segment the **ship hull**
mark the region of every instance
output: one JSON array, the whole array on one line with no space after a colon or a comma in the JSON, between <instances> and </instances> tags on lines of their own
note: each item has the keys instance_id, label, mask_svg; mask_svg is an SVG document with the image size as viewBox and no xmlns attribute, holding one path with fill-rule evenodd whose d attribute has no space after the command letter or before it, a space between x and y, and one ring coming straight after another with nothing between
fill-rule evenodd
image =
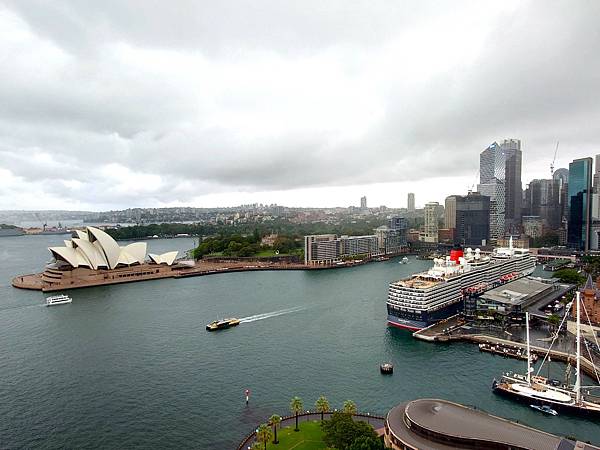
<instances>
[{"instance_id":1,"label":"ship hull","mask_svg":"<svg viewBox=\"0 0 600 450\"><path fill-rule=\"evenodd\" d=\"M546 405L559 412L562 413L581 417L600 418L600 409L588 409L579 407L573 404L566 404L545 399L543 400L517 393L503 387L499 383L495 383L492 387L493 392L498 395L515 400L521 403L528 405L534 404L540 406Z\"/></svg>"},{"instance_id":2,"label":"ship hull","mask_svg":"<svg viewBox=\"0 0 600 450\"><path fill-rule=\"evenodd\" d=\"M388 311L388 325L394 326L403 329L414 331L420 330L456 314L462 309L463 302L460 300L454 303L434 311L423 311L419 313L412 312L408 313L409 317L405 317L392 313L393 310Z\"/></svg>"}]
</instances>

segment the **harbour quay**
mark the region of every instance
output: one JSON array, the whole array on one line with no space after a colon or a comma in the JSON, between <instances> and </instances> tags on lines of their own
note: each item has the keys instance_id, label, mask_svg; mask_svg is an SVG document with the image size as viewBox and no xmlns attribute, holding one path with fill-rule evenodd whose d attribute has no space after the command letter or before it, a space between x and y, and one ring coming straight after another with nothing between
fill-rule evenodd
<instances>
[{"instance_id":1,"label":"harbour quay","mask_svg":"<svg viewBox=\"0 0 600 450\"><path fill-rule=\"evenodd\" d=\"M600 448L593 445L560 437L468 407L449 401L437 399L420 399L402 403L390 410L386 417L384 439L386 446L395 450L440 450L485 448L503 450L523 449L532 450L565 450L570 449L595 450Z\"/></svg>"}]
</instances>

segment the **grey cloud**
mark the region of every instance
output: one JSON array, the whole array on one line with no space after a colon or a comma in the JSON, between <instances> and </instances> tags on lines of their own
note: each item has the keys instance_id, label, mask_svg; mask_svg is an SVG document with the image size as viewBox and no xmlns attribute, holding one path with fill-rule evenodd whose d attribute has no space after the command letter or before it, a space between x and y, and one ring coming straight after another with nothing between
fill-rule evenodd
<instances>
[{"instance_id":1,"label":"grey cloud","mask_svg":"<svg viewBox=\"0 0 600 450\"><path fill-rule=\"evenodd\" d=\"M155 70L125 63L110 52L120 44L144 51L167 49L186 61L199 59L207 64L235 63L260 50L291 61L311 55L338 55L347 75L352 77L367 73L371 55L432 16L439 18L451 12L425 2L302 2L295 4L276 2L183 2L174 7L161 2L23 2L7 2L9 10L19 15L38 38L47 39L66 52L64 67L28 78L25 72L28 66L18 59L10 70L0 70L0 167L31 182L47 179L62 180L48 187L49 194L104 204L188 201L201 194L242 190L272 190L413 180L449 175L476 177L479 152L494 140L508 136L524 140L525 172L545 173L556 140L561 140L560 158L565 161L584 152L598 152L600 109L596 99L600 83L600 29L595 22L600 14L600 2L527 2L490 24L490 32L474 60L457 63L452 70L424 75L421 82L407 83L400 69L398 79L385 78L375 91L383 94L381 119L356 138L341 138L336 130L288 131L249 138L231 128L210 122L215 110L281 109L277 99L257 98L249 85L249 96L224 86L217 101L211 97L214 85L180 72L180 66ZM162 177L159 190L147 186L126 192L104 180L98 168L116 162L140 177L155 175ZM52 155L56 168L26 161L33 148ZM463 2L452 7L466 13L480 2ZM62 181L79 180L81 188L74 190ZM386 56L392 61L403 56L392 52ZM278 74L269 74L276 83Z\"/></svg>"}]
</instances>

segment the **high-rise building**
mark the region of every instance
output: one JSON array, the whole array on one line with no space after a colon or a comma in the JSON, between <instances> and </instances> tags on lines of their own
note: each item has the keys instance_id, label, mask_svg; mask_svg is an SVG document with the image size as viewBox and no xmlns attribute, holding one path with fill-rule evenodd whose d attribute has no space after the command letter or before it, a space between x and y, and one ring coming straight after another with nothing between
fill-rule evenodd
<instances>
[{"instance_id":1,"label":"high-rise building","mask_svg":"<svg viewBox=\"0 0 600 450\"><path fill-rule=\"evenodd\" d=\"M376 234L380 254L397 254L403 251L403 249L407 246L406 227L394 229L384 225L379 227L375 231L375 236Z\"/></svg>"},{"instance_id":2,"label":"high-rise building","mask_svg":"<svg viewBox=\"0 0 600 450\"><path fill-rule=\"evenodd\" d=\"M594 193L600 193L600 154L599 154L595 156L595 163L593 179L593 184L592 188Z\"/></svg>"},{"instance_id":3,"label":"high-rise building","mask_svg":"<svg viewBox=\"0 0 600 450\"><path fill-rule=\"evenodd\" d=\"M367 198L366 196L362 196L360 200L360 205L361 209L367 209Z\"/></svg>"},{"instance_id":4,"label":"high-rise building","mask_svg":"<svg viewBox=\"0 0 600 450\"><path fill-rule=\"evenodd\" d=\"M507 233L515 233L519 231L521 212L522 196L521 169L522 159L521 142L517 139L505 139L500 145L494 142L480 154L480 183L477 190L483 195L490 197L490 237L495 240L502 237Z\"/></svg>"},{"instance_id":5,"label":"high-rise building","mask_svg":"<svg viewBox=\"0 0 600 450\"><path fill-rule=\"evenodd\" d=\"M504 237L505 231L505 178L506 162L501 147L495 142L494 142L480 154L480 182L478 186L478 190L481 194L490 198L490 239L498 239Z\"/></svg>"},{"instance_id":6,"label":"high-rise building","mask_svg":"<svg viewBox=\"0 0 600 450\"><path fill-rule=\"evenodd\" d=\"M592 158L588 158L575 159L569 165L568 198L569 215L567 239L569 247L585 251L589 250L591 215L592 168Z\"/></svg>"},{"instance_id":7,"label":"high-rise building","mask_svg":"<svg viewBox=\"0 0 600 450\"><path fill-rule=\"evenodd\" d=\"M560 197L560 180L550 179L533 179L526 190L525 206L524 210L527 216L538 216L542 221L544 228L552 230L557 230L561 224Z\"/></svg>"},{"instance_id":8,"label":"high-rise building","mask_svg":"<svg viewBox=\"0 0 600 450\"><path fill-rule=\"evenodd\" d=\"M566 224L568 221L569 212L568 214L568 181L569 173L568 169L564 168L560 168L553 172L553 180L557 180L559 184L559 200L560 218L561 228L566 228ZM566 241L562 244L566 243Z\"/></svg>"},{"instance_id":9,"label":"high-rise building","mask_svg":"<svg viewBox=\"0 0 600 450\"><path fill-rule=\"evenodd\" d=\"M505 169L505 232L512 234L516 234L520 231L521 215L522 191L521 170L522 172L522 160L521 141L518 139L504 139L500 145L502 151L506 162Z\"/></svg>"},{"instance_id":10,"label":"high-rise building","mask_svg":"<svg viewBox=\"0 0 600 450\"><path fill-rule=\"evenodd\" d=\"M415 194L413 193L408 193L407 204L407 208L409 212L414 212L415 210Z\"/></svg>"},{"instance_id":11,"label":"high-rise building","mask_svg":"<svg viewBox=\"0 0 600 450\"><path fill-rule=\"evenodd\" d=\"M424 224L422 241L432 243L438 243L438 216L439 206L440 206L438 202L430 202L425 205L424 210Z\"/></svg>"},{"instance_id":12,"label":"high-rise building","mask_svg":"<svg viewBox=\"0 0 600 450\"><path fill-rule=\"evenodd\" d=\"M448 196L445 200L444 223L444 227L447 229L452 229L456 228L456 196Z\"/></svg>"},{"instance_id":13,"label":"high-rise building","mask_svg":"<svg viewBox=\"0 0 600 450\"><path fill-rule=\"evenodd\" d=\"M544 223L542 217L535 215L522 216L523 234L529 237L533 238L537 238L542 236Z\"/></svg>"},{"instance_id":14,"label":"high-rise building","mask_svg":"<svg viewBox=\"0 0 600 450\"><path fill-rule=\"evenodd\" d=\"M477 192L471 192L466 196L455 196L455 215L454 219L456 224L455 241L461 245L474 246L485 246L489 240L490 228L490 198Z\"/></svg>"}]
</instances>

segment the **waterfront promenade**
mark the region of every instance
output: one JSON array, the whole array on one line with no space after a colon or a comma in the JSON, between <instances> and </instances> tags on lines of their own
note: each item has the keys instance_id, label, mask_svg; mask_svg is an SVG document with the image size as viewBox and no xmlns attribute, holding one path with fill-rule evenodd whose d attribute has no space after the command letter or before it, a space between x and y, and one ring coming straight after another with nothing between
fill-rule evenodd
<instances>
[{"instance_id":1,"label":"waterfront promenade","mask_svg":"<svg viewBox=\"0 0 600 450\"><path fill-rule=\"evenodd\" d=\"M69 277L64 277L64 281L49 283L43 273L26 274L17 276L12 279L12 286L20 289L39 290L46 292L60 291L80 288L168 278L185 278L236 272L293 270L312 271L347 268L366 264L374 260L351 261L344 264L320 265L307 265L300 263L284 261L260 260L198 260L191 265L182 263L169 266L150 264L144 264L110 270L103 270L79 269L79 273L64 271ZM58 280L60 271L52 270Z\"/></svg>"}]
</instances>

